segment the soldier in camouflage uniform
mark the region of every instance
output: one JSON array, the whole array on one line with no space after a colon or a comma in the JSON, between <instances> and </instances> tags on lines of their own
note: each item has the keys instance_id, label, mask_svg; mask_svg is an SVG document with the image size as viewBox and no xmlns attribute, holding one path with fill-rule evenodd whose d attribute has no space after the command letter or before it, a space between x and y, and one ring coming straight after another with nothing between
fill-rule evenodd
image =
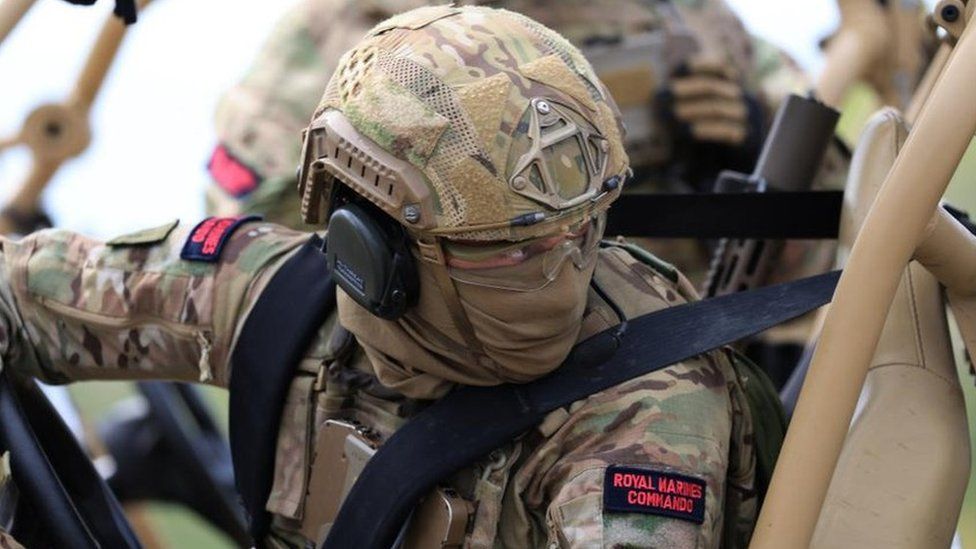
<instances>
[{"instance_id":1,"label":"soldier in camouflage uniform","mask_svg":"<svg viewBox=\"0 0 976 549\"><path fill-rule=\"evenodd\" d=\"M575 343L636 316L698 298L683 275L627 244L599 244L606 210L620 192L620 177L628 170L615 103L580 52L552 31L524 16L488 8L443 6L410 11L378 26L340 61L308 132L343 130L343 136L375 153L373 160L396 161L430 197L415 216L389 202L405 196L393 177L387 200L365 186L366 159L328 164L348 199L392 217L408 233L420 276L419 302L397 321L377 318L340 290L337 318L328 319L303 355L285 401L276 450L274 483L266 508L275 516L266 546L303 546L321 542L325 532L310 484L329 467L312 453L326 419L353 419L386 439L427 401L441 397L455 385L530 381L557 368ZM729 350L717 350L605 390L552 413L535 428L449 480L452 488L473 504L464 543L468 547L735 547L749 539L757 508L757 463L768 459L756 451L755 425L770 418L751 409L748 397L763 378ZM58 383L90 379L165 378L227 386L232 372L230 358L248 313L278 270L310 235L250 218L211 218L191 229L172 223L101 243L63 230L41 231L18 241L0 240L0 354L5 369ZM654 500L649 482L670 481L671 498ZM575 129L541 149L532 144L565 126ZM307 165L324 153L309 140ZM439 261L421 253L440 246ZM604 505L604 496L623 498L617 505Z\"/></svg>"}]
</instances>

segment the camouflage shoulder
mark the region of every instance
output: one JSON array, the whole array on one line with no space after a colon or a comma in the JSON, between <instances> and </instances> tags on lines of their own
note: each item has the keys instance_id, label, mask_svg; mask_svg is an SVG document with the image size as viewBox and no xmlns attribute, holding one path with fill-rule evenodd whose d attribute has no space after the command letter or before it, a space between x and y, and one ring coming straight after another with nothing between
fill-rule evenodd
<instances>
[{"instance_id":1,"label":"camouflage shoulder","mask_svg":"<svg viewBox=\"0 0 976 549\"><path fill-rule=\"evenodd\" d=\"M729 348L727 351L736 376L736 380L744 395L753 426L756 461L756 489L761 500L771 480L773 470L785 437L787 422L785 412L774 385L762 368L741 353Z\"/></svg>"},{"instance_id":2,"label":"camouflage shoulder","mask_svg":"<svg viewBox=\"0 0 976 549\"><path fill-rule=\"evenodd\" d=\"M137 246L146 246L156 244L165 240L180 223L180 219L175 219L158 226L140 230L122 235L106 241L106 245L112 247Z\"/></svg>"},{"instance_id":3,"label":"camouflage shoulder","mask_svg":"<svg viewBox=\"0 0 976 549\"><path fill-rule=\"evenodd\" d=\"M617 248L625 251L635 259L652 268L653 270L673 283L677 284L679 282L680 274L677 268L673 265L663 260L635 243L620 238L613 240L605 240L601 242L601 247L606 248Z\"/></svg>"},{"instance_id":4,"label":"camouflage shoulder","mask_svg":"<svg viewBox=\"0 0 976 549\"><path fill-rule=\"evenodd\" d=\"M242 196L233 196L217 183L210 183L206 189L205 208L207 215L219 216L261 215L266 221L298 230L308 230L300 214L300 201L295 190L297 184L293 174L264 178L254 191Z\"/></svg>"}]
</instances>

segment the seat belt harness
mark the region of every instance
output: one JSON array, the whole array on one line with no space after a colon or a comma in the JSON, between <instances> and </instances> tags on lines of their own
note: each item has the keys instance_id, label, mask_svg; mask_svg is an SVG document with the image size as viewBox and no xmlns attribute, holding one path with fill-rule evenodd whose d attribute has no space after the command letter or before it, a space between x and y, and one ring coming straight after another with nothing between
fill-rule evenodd
<instances>
[{"instance_id":1,"label":"seat belt harness","mask_svg":"<svg viewBox=\"0 0 976 549\"><path fill-rule=\"evenodd\" d=\"M229 387L229 437L236 484L249 519L251 536L258 542L267 535L271 516L264 508L273 484L274 461L283 403L299 362L313 339L335 309L336 289L328 270L322 239L315 234L279 268L249 313L231 357L232 366Z\"/></svg>"},{"instance_id":2,"label":"seat belt harness","mask_svg":"<svg viewBox=\"0 0 976 549\"><path fill-rule=\"evenodd\" d=\"M526 384L506 384L490 387L461 386L414 417L390 437L369 461L344 502L323 547L340 548L388 549L392 546L416 504L436 484L541 422L547 413L598 392L747 337L804 314L830 301L840 273L836 271L804 279L668 308L629 320L627 330L622 336L615 327L600 333L577 345L561 367L545 377Z\"/></svg>"}]
</instances>

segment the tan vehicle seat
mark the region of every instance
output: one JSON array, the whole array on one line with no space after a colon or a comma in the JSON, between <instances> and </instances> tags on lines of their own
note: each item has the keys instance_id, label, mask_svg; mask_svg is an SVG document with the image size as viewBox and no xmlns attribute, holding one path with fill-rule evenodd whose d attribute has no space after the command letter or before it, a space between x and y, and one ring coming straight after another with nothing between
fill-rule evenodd
<instances>
[{"instance_id":1,"label":"tan vehicle seat","mask_svg":"<svg viewBox=\"0 0 976 549\"><path fill-rule=\"evenodd\" d=\"M970 463L970 447L964 403L951 348L942 291L936 279L915 261L904 272L876 351L811 544L822 548L926 548L950 546L968 479ZM906 125L896 110L886 108L873 116L862 136L853 159L842 217L838 265L843 265L856 233L907 136Z\"/></svg>"}]
</instances>

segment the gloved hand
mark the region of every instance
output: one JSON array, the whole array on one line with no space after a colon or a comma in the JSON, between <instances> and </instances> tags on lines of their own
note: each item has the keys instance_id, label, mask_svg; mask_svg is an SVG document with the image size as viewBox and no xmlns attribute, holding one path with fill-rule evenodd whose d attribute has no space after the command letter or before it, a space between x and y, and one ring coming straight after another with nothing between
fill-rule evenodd
<instances>
[{"instance_id":1,"label":"gloved hand","mask_svg":"<svg viewBox=\"0 0 976 549\"><path fill-rule=\"evenodd\" d=\"M753 169L762 142L764 126L763 112L755 98L745 91L736 70L728 64L697 57L684 65L671 78L668 86L659 97L662 117L670 127L671 137L674 147L672 158L672 174L696 191L711 191L716 177L723 170L733 170L750 173Z\"/></svg>"},{"instance_id":2,"label":"gloved hand","mask_svg":"<svg viewBox=\"0 0 976 549\"><path fill-rule=\"evenodd\" d=\"M749 100L739 81L736 71L729 65L706 59L693 59L687 66L671 79L672 113L677 122L687 125L693 139L697 141L722 144L735 147L743 145L754 130L751 126Z\"/></svg>"}]
</instances>

